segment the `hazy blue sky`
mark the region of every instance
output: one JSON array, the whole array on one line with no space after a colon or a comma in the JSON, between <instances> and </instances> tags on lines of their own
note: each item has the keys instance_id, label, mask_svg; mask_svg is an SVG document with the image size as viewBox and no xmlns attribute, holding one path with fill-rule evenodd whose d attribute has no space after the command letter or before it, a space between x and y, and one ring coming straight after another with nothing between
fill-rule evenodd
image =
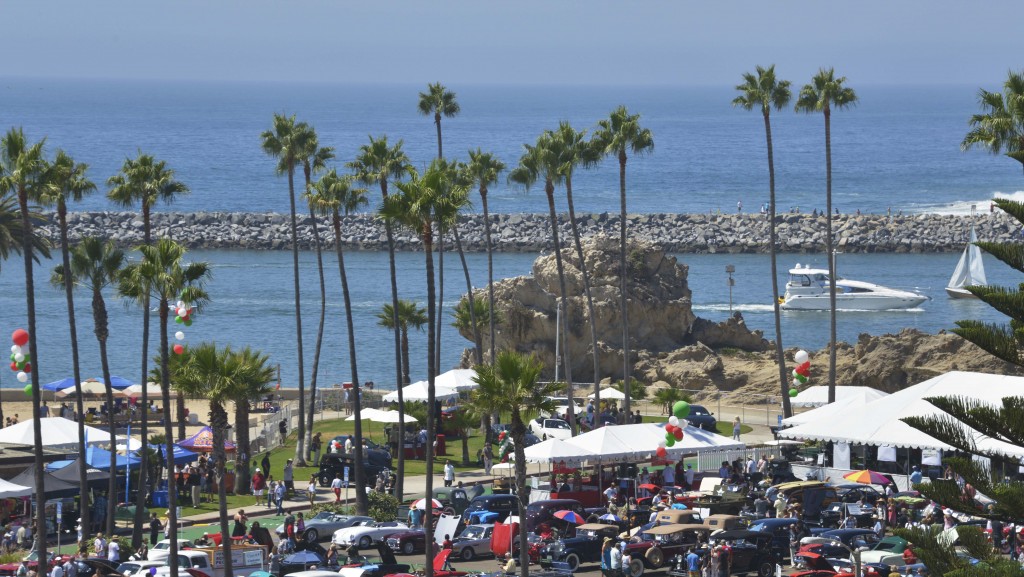
<instances>
[{"instance_id":1,"label":"hazy blue sky","mask_svg":"<svg viewBox=\"0 0 1024 577\"><path fill-rule=\"evenodd\" d=\"M656 84L735 84L740 72L774 62L783 78L806 79L818 66L832 66L857 83L965 83L997 87L1008 68L1022 69L1019 28L1024 19L1024 0L868 0L844 3L805 0L669 1L452 0L274 1L23 1L0 0L6 56L0 70L2 76L308 81L489 83Z\"/></svg>"}]
</instances>

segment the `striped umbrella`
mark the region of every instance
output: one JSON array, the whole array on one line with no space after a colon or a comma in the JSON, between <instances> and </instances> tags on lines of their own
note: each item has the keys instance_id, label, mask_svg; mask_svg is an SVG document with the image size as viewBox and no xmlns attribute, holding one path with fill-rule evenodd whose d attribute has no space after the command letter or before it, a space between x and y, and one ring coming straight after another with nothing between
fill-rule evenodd
<instances>
[{"instance_id":1,"label":"striped umbrella","mask_svg":"<svg viewBox=\"0 0 1024 577\"><path fill-rule=\"evenodd\" d=\"M858 483L866 484L885 485L890 483L889 479L880 473L870 470L864 469L866 470L854 471L843 475L844 478Z\"/></svg>"},{"instance_id":2,"label":"striped umbrella","mask_svg":"<svg viewBox=\"0 0 1024 577\"><path fill-rule=\"evenodd\" d=\"M578 514L573 511L569 510L562 510L554 513L554 517L577 525L582 524L585 522L584 518Z\"/></svg>"}]
</instances>

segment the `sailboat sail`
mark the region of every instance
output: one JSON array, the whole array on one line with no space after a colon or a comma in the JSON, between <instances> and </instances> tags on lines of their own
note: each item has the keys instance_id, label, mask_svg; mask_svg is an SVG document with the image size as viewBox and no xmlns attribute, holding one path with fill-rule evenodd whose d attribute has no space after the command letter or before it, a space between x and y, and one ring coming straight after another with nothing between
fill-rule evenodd
<instances>
[{"instance_id":1,"label":"sailboat sail","mask_svg":"<svg viewBox=\"0 0 1024 577\"><path fill-rule=\"evenodd\" d=\"M980 248L975 245L977 237L972 226L968 243L948 284L948 288L961 288L968 286L987 285L983 262Z\"/></svg>"}]
</instances>

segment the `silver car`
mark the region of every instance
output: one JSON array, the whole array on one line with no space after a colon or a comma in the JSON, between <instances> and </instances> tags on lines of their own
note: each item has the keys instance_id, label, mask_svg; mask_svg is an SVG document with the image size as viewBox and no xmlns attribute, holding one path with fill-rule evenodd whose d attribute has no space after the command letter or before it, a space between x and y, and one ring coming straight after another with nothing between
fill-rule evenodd
<instances>
[{"instance_id":1,"label":"silver car","mask_svg":"<svg viewBox=\"0 0 1024 577\"><path fill-rule=\"evenodd\" d=\"M351 515L344 515L328 511L322 511L305 520L305 528L302 533L307 542L317 542L321 540L327 540L339 529L350 527L358 523L366 521L373 521L372 517ZM285 536L285 527L283 523L274 530L281 539Z\"/></svg>"},{"instance_id":2,"label":"silver car","mask_svg":"<svg viewBox=\"0 0 1024 577\"><path fill-rule=\"evenodd\" d=\"M492 555L490 544L494 526L493 524L474 524L466 527L459 536L453 540L452 557L458 557L466 561L470 561L478 557L487 556Z\"/></svg>"}]
</instances>

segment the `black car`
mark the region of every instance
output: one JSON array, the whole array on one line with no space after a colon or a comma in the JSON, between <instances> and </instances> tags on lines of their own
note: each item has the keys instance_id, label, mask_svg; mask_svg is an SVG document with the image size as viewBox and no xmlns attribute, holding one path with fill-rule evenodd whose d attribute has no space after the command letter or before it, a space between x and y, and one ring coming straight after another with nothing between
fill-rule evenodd
<instances>
[{"instance_id":1,"label":"black car","mask_svg":"<svg viewBox=\"0 0 1024 577\"><path fill-rule=\"evenodd\" d=\"M592 524L587 523L576 527L576 536L559 540L544 546L540 551L539 562L542 568L547 569L551 568L554 563L563 562L567 564L569 571L574 572L584 563L599 562L601 558L601 551L605 537L613 538L622 530L616 525Z\"/></svg>"},{"instance_id":2,"label":"black car","mask_svg":"<svg viewBox=\"0 0 1024 577\"><path fill-rule=\"evenodd\" d=\"M348 468L348 476L350 484L355 482L354 462L354 456L343 453L328 453L321 457L319 470L316 474L318 482L322 487L329 487L338 474L343 480L345 477L345 468ZM383 472L392 470L392 463L389 452L371 450L364 452L364 461L365 480L368 486L374 484L378 475Z\"/></svg>"},{"instance_id":3,"label":"black car","mask_svg":"<svg viewBox=\"0 0 1024 577\"><path fill-rule=\"evenodd\" d=\"M526 510L526 524L528 532L534 532L542 523L550 523L554 517L554 513L564 510L571 510L578 514L582 518L587 518L589 514L583 507L579 501L572 499L551 499L547 500L541 500L530 503Z\"/></svg>"},{"instance_id":4,"label":"black car","mask_svg":"<svg viewBox=\"0 0 1024 577\"><path fill-rule=\"evenodd\" d=\"M469 524L481 523L504 522L512 514L518 510L518 497L510 494L488 494L473 498L462 514L463 519ZM498 516L492 519L487 513L494 513Z\"/></svg>"},{"instance_id":5,"label":"black car","mask_svg":"<svg viewBox=\"0 0 1024 577\"><path fill-rule=\"evenodd\" d=\"M731 549L730 574L743 574L754 573L761 577L770 577L774 575L776 563L780 565L782 561L773 547L773 536L768 533L744 530L730 530L714 534L713 539L726 542ZM676 555L668 575L672 577L688 577L684 555ZM705 547L696 552L703 557L711 552Z\"/></svg>"},{"instance_id":6,"label":"black car","mask_svg":"<svg viewBox=\"0 0 1024 577\"><path fill-rule=\"evenodd\" d=\"M875 511L872 507L866 507L862 508L858 503L840 502L834 502L820 512L821 523L823 526L836 528L845 527L844 522L851 516L855 521L854 527L860 527L864 528L873 526Z\"/></svg>"},{"instance_id":7,"label":"black car","mask_svg":"<svg viewBox=\"0 0 1024 577\"><path fill-rule=\"evenodd\" d=\"M862 502L866 504L871 505L884 498L884 496L872 487L864 484L845 484L836 486L837 494L840 500L846 503L853 503Z\"/></svg>"},{"instance_id":8,"label":"black car","mask_svg":"<svg viewBox=\"0 0 1024 577\"><path fill-rule=\"evenodd\" d=\"M790 526L802 520L795 518L770 518L766 519L761 519L751 524L750 531L769 533L773 536L773 546L780 559L789 557L790 533ZM809 524L805 521L801 521L811 530L815 525Z\"/></svg>"},{"instance_id":9,"label":"black car","mask_svg":"<svg viewBox=\"0 0 1024 577\"><path fill-rule=\"evenodd\" d=\"M823 538L836 540L854 550L862 548L872 548L879 540L876 533L871 529L854 529L835 529L822 532L817 536ZM849 551L836 544L811 544L801 545L800 553L809 552L816 553L827 558L843 558L849 556Z\"/></svg>"},{"instance_id":10,"label":"black car","mask_svg":"<svg viewBox=\"0 0 1024 577\"><path fill-rule=\"evenodd\" d=\"M690 404L690 414L686 418L690 425L695 426L708 431L717 432L717 421L713 413L707 410L704 406Z\"/></svg>"}]
</instances>

